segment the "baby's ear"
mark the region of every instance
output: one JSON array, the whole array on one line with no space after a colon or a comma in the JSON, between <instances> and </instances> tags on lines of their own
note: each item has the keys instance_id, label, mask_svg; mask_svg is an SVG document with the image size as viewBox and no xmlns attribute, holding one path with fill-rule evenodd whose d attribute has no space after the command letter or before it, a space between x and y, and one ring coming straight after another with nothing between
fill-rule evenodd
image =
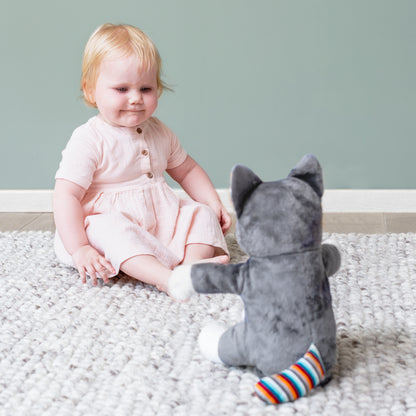
<instances>
[{"instance_id":1,"label":"baby's ear","mask_svg":"<svg viewBox=\"0 0 416 416\"><path fill-rule=\"evenodd\" d=\"M315 156L311 155L305 155L297 165L293 168L289 174L289 177L294 177L299 179L307 183L312 187L319 197L322 197L324 190L322 172L321 166Z\"/></svg>"},{"instance_id":2,"label":"baby's ear","mask_svg":"<svg viewBox=\"0 0 416 416\"><path fill-rule=\"evenodd\" d=\"M254 190L262 183L261 179L253 172L248 168L244 166L240 165L236 165L232 170L231 183L231 195L235 210L238 218L243 210L246 201Z\"/></svg>"},{"instance_id":3,"label":"baby's ear","mask_svg":"<svg viewBox=\"0 0 416 416\"><path fill-rule=\"evenodd\" d=\"M93 88L90 86L85 82L83 82L82 89L84 96L84 97L92 106L95 102L95 96Z\"/></svg>"}]
</instances>

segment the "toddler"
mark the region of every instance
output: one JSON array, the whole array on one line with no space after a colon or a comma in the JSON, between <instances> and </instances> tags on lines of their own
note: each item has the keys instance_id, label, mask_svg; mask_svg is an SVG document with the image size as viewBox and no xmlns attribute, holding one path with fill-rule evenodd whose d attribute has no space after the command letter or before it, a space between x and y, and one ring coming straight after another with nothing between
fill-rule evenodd
<instances>
[{"instance_id":1,"label":"toddler","mask_svg":"<svg viewBox=\"0 0 416 416\"><path fill-rule=\"evenodd\" d=\"M185 151L172 131L153 115L158 103L158 99L166 86L161 79L161 59L152 41L140 30L132 26L105 24L92 34L85 47L82 71L81 86L86 103L98 109L98 115L93 117L74 131L62 154L62 159L55 177L54 204L54 215L57 231L55 239L55 251L61 261L76 268L85 284L87 274L96 286L98 276L106 283L121 270L128 275L143 282L154 285L161 291L167 291L167 282L175 266L203 261L227 263L229 259L224 233L230 228L231 220L206 173ZM165 171L180 184L192 199L180 200L166 182L164 176Z\"/></svg>"}]
</instances>

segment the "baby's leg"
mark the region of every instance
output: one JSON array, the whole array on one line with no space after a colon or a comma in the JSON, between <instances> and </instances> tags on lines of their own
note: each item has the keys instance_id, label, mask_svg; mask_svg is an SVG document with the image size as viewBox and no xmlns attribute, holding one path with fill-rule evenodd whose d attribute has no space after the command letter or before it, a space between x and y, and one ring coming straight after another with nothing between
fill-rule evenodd
<instances>
[{"instance_id":1,"label":"baby's leg","mask_svg":"<svg viewBox=\"0 0 416 416\"><path fill-rule=\"evenodd\" d=\"M205 244L188 244L185 248L185 255L182 264L190 264L206 262L210 262L223 263L223 264L228 263L229 257L225 254L217 254L217 248L213 246Z\"/></svg>"},{"instance_id":2,"label":"baby's leg","mask_svg":"<svg viewBox=\"0 0 416 416\"><path fill-rule=\"evenodd\" d=\"M138 255L130 258L121 264L120 268L123 272L132 277L145 283L153 285L162 291L167 292L167 283L172 271L168 268L160 263L153 255Z\"/></svg>"}]
</instances>

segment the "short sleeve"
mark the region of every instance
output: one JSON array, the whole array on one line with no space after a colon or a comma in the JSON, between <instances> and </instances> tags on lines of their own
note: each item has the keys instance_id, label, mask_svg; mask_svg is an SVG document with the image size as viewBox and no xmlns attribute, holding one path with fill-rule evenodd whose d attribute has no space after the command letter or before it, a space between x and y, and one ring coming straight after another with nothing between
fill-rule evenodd
<instances>
[{"instance_id":1,"label":"short sleeve","mask_svg":"<svg viewBox=\"0 0 416 416\"><path fill-rule=\"evenodd\" d=\"M185 150L181 145L178 138L173 132L173 131L166 127L168 131L170 142L170 155L167 162L167 169L172 169L177 167L182 164L185 160L187 156L187 152Z\"/></svg>"},{"instance_id":2,"label":"short sleeve","mask_svg":"<svg viewBox=\"0 0 416 416\"><path fill-rule=\"evenodd\" d=\"M74 131L71 137L62 153L62 159L54 179L64 179L75 183L87 190L92 182L94 174L101 158L99 148L95 139L94 133L84 125Z\"/></svg>"}]
</instances>

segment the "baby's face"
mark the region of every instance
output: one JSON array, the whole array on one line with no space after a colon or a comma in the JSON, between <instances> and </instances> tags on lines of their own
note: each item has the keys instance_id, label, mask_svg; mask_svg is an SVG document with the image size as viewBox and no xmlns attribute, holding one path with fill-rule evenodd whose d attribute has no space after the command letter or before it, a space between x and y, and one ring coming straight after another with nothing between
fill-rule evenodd
<instances>
[{"instance_id":1,"label":"baby's face","mask_svg":"<svg viewBox=\"0 0 416 416\"><path fill-rule=\"evenodd\" d=\"M157 72L156 68L146 71L142 70L140 61L137 57L132 56L115 59L104 59L101 64L98 78L93 96L101 116L108 124L121 127L135 127L142 123L152 116L157 107L158 99L157 78L156 76Z\"/></svg>"}]
</instances>

